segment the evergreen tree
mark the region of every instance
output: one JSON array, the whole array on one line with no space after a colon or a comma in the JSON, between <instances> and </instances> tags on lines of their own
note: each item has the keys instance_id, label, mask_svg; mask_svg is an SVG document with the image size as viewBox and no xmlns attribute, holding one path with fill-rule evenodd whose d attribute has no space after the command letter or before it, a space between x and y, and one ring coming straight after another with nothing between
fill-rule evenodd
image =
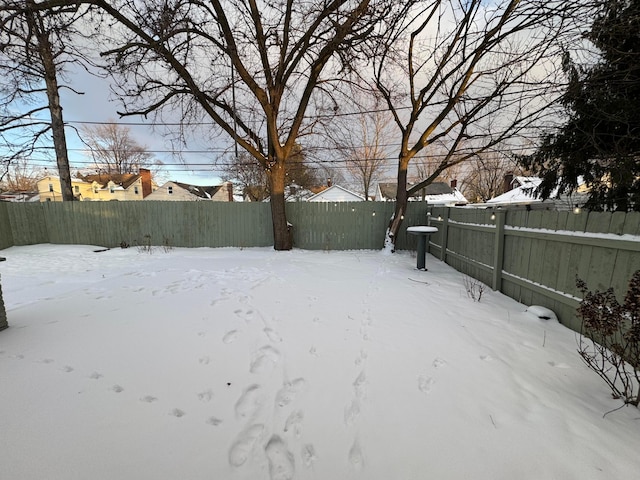
<instances>
[{"instance_id":1,"label":"evergreen tree","mask_svg":"<svg viewBox=\"0 0 640 480\"><path fill-rule=\"evenodd\" d=\"M544 178L538 194L547 199L558 186L558 193L570 193L576 190L581 176L590 190L587 207L596 210L640 210L640 66L640 0L607 0L602 2L591 28L586 37L600 52L598 62L587 67L579 66L567 55L562 66L570 79L563 101L569 120L556 133L545 136L540 146L534 154L521 159L523 164Z\"/></svg>"}]
</instances>

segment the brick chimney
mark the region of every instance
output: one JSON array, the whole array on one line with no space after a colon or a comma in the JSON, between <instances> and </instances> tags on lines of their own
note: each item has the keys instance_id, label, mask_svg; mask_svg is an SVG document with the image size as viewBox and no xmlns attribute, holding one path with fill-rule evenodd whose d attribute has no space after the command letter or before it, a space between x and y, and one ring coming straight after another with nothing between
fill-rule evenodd
<instances>
[{"instance_id":1,"label":"brick chimney","mask_svg":"<svg viewBox=\"0 0 640 480\"><path fill-rule=\"evenodd\" d=\"M332 185L332 180L333 179L329 178L327 180L327 187L331 187Z\"/></svg>"},{"instance_id":2,"label":"brick chimney","mask_svg":"<svg viewBox=\"0 0 640 480\"><path fill-rule=\"evenodd\" d=\"M452 179L450 183L450 187L453 189L456 189L457 187L457 179Z\"/></svg>"},{"instance_id":3,"label":"brick chimney","mask_svg":"<svg viewBox=\"0 0 640 480\"><path fill-rule=\"evenodd\" d=\"M144 199L147 196L152 193L152 189L151 174L150 170L141 168L139 170L139 175L141 176L142 190L142 195Z\"/></svg>"},{"instance_id":4,"label":"brick chimney","mask_svg":"<svg viewBox=\"0 0 640 480\"><path fill-rule=\"evenodd\" d=\"M509 172L510 173L505 174L504 179L503 190L504 190L503 194L513 189L513 185L512 185L514 177L513 173Z\"/></svg>"},{"instance_id":5,"label":"brick chimney","mask_svg":"<svg viewBox=\"0 0 640 480\"><path fill-rule=\"evenodd\" d=\"M234 201L233 194L233 184L230 182L226 182L225 185L227 190L228 196L228 200L229 202L233 202Z\"/></svg>"}]
</instances>

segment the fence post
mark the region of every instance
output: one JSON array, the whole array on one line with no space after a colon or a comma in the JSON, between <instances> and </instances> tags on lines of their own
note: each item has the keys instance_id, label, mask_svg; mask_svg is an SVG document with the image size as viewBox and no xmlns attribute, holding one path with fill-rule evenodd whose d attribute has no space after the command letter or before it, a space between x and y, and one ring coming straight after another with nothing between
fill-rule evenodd
<instances>
[{"instance_id":1,"label":"fence post","mask_svg":"<svg viewBox=\"0 0 640 480\"><path fill-rule=\"evenodd\" d=\"M504 243L505 239L504 230L506 212L499 210L494 213L495 217L495 231L494 246L493 269L492 287L494 291L501 291L502 274L504 254Z\"/></svg>"},{"instance_id":2,"label":"fence post","mask_svg":"<svg viewBox=\"0 0 640 480\"><path fill-rule=\"evenodd\" d=\"M441 241L442 245L441 244L440 260L446 263L446 253L448 241L448 223L450 212L451 207L444 207L444 214L441 227L442 229Z\"/></svg>"}]
</instances>

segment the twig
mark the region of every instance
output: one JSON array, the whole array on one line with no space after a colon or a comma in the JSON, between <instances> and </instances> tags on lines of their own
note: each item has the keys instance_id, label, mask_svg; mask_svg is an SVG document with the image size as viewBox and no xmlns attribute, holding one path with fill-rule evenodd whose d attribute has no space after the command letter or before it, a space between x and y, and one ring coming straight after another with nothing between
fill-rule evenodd
<instances>
[{"instance_id":1,"label":"twig","mask_svg":"<svg viewBox=\"0 0 640 480\"><path fill-rule=\"evenodd\" d=\"M416 280L409 277L408 278L408 279L417 283L421 283L423 284L430 285L430 283L425 281Z\"/></svg>"},{"instance_id":2,"label":"twig","mask_svg":"<svg viewBox=\"0 0 640 480\"><path fill-rule=\"evenodd\" d=\"M621 406L611 410L603 414L603 418L604 418L610 413L616 412L617 411L621 409L627 405L626 403L623 403Z\"/></svg>"},{"instance_id":3,"label":"twig","mask_svg":"<svg viewBox=\"0 0 640 480\"><path fill-rule=\"evenodd\" d=\"M492 416L493 415L489 415L489 416L494 427L495 428L497 429L497 427Z\"/></svg>"}]
</instances>

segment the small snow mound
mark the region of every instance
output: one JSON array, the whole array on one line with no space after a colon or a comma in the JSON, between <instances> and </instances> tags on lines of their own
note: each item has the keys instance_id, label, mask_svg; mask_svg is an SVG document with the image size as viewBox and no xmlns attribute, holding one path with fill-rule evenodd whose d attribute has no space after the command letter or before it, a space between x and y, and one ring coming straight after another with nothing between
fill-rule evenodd
<instances>
[{"instance_id":1,"label":"small snow mound","mask_svg":"<svg viewBox=\"0 0 640 480\"><path fill-rule=\"evenodd\" d=\"M539 319L544 320L551 320L558 321L556 314L551 310L547 308L542 306L533 305L526 308L526 312L534 316Z\"/></svg>"}]
</instances>

